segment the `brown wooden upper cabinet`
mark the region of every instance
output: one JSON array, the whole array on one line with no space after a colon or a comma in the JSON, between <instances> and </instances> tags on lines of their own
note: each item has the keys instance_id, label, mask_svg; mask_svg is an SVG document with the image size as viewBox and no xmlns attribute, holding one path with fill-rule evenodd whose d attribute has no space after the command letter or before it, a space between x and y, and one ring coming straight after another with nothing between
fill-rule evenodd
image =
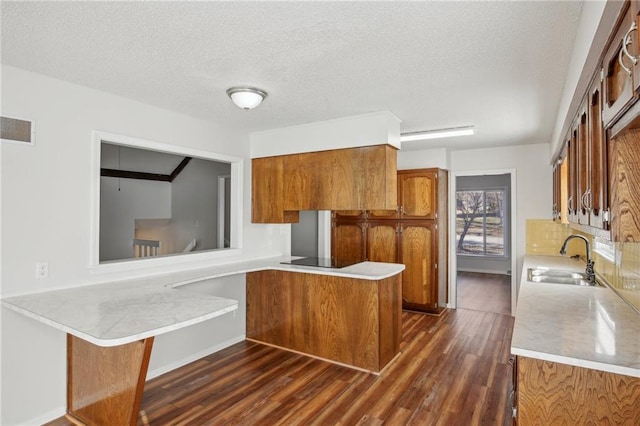
<instances>
[{"instance_id":1,"label":"brown wooden upper cabinet","mask_svg":"<svg viewBox=\"0 0 640 426\"><path fill-rule=\"evenodd\" d=\"M640 243L640 123L633 123L632 125L618 133L608 141L608 172L609 186L610 190L609 197L611 212L610 228L612 241Z\"/></svg>"},{"instance_id":2,"label":"brown wooden upper cabinet","mask_svg":"<svg viewBox=\"0 0 640 426\"><path fill-rule=\"evenodd\" d=\"M607 172L606 142L602 120L602 81L595 77L589 89L587 102L588 104L588 136L587 140L588 146L589 176L588 174L589 184L588 189L584 197L584 201L589 212L588 225L602 229L608 229L608 223L605 219L605 213L609 211L607 195L607 187L608 183Z\"/></svg>"},{"instance_id":3,"label":"brown wooden upper cabinet","mask_svg":"<svg viewBox=\"0 0 640 426\"><path fill-rule=\"evenodd\" d=\"M576 210L576 222L582 224L588 224L590 213L586 199L589 195L590 191L590 157L587 124L587 106L583 104L583 108L578 115L577 124L577 140L576 153L577 167Z\"/></svg>"},{"instance_id":4,"label":"brown wooden upper cabinet","mask_svg":"<svg viewBox=\"0 0 640 426\"><path fill-rule=\"evenodd\" d=\"M340 210L397 209L397 150L389 145L374 146L305 153L252 159L252 222L257 223L283 223L298 222L298 210Z\"/></svg>"},{"instance_id":5,"label":"brown wooden upper cabinet","mask_svg":"<svg viewBox=\"0 0 640 426\"><path fill-rule=\"evenodd\" d=\"M409 172L400 171L398 174L398 189L399 197L398 204L400 208L400 217L406 219L435 219L437 212L437 171L426 173L422 171L417 172L407 171Z\"/></svg>"},{"instance_id":6,"label":"brown wooden upper cabinet","mask_svg":"<svg viewBox=\"0 0 640 426\"><path fill-rule=\"evenodd\" d=\"M577 155L578 133L577 124L573 123L571 130L571 135L567 143L568 149L567 148L568 164L568 200L567 204L568 208L568 218L569 222L577 223L577 178L578 174L577 169Z\"/></svg>"},{"instance_id":7,"label":"brown wooden upper cabinet","mask_svg":"<svg viewBox=\"0 0 640 426\"><path fill-rule=\"evenodd\" d=\"M626 10L610 45L605 54L603 61L604 98L602 115L603 121L607 125L617 118L634 98L634 89L640 85L640 73L638 61L638 53L637 2L632 2L630 7L626 2Z\"/></svg>"}]
</instances>

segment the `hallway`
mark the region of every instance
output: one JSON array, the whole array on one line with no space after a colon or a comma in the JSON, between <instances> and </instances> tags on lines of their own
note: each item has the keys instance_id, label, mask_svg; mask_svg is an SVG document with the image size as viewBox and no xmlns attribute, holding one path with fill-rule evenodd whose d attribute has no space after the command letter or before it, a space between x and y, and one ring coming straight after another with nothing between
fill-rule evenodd
<instances>
[{"instance_id":1,"label":"hallway","mask_svg":"<svg viewBox=\"0 0 640 426\"><path fill-rule=\"evenodd\" d=\"M507 275L457 271L457 308L511 315L511 276Z\"/></svg>"}]
</instances>

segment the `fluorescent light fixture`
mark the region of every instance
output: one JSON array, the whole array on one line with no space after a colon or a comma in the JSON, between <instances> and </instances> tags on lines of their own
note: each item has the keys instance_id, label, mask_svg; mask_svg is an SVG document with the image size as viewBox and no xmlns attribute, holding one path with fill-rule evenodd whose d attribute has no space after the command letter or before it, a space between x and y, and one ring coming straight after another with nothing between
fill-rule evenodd
<instances>
[{"instance_id":1,"label":"fluorescent light fixture","mask_svg":"<svg viewBox=\"0 0 640 426\"><path fill-rule=\"evenodd\" d=\"M474 126L466 126L464 127L459 127L415 132L405 133L401 133L400 140L403 142L410 141L434 139L451 137L458 136L474 135Z\"/></svg>"}]
</instances>

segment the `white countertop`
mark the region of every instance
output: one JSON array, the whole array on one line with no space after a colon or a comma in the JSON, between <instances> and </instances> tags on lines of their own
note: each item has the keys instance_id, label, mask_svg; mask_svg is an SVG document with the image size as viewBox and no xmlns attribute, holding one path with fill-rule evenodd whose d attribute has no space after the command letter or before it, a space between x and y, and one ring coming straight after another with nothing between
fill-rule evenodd
<instances>
[{"instance_id":1,"label":"white countertop","mask_svg":"<svg viewBox=\"0 0 640 426\"><path fill-rule=\"evenodd\" d=\"M341 276L366 280L380 280L397 274L404 270L404 265L370 262L364 262L341 269L319 268L285 265L278 263L292 258L277 257L232 263L159 276L58 290L1 299L3 306L99 346L117 346L185 327L219 316L238 309L238 301L195 293L178 287L210 279L250 272L273 269L306 273Z\"/></svg>"},{"instance_id":2,"label":"white countertop","mask_svg":"<svg viewBox=\"0 0 640 426\"><path fill-rule=\"evenodd\" d=\"M527 269L539 266L584 272L584 262L561 256L526 256L523 268L512 340L511 352L517 355L636 377L640 377L640 315L610 289L606 287L587 287L573 285L531 282L527 280Z\"/></svg>"}]
</instances>

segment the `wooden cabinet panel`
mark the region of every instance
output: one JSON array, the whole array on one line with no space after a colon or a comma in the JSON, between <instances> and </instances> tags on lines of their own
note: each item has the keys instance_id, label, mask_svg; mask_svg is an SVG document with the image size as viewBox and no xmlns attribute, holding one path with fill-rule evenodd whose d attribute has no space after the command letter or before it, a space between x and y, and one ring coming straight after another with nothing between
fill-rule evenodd
<instances>
[{"instance_id":1,"label":"wooden cabinet panel","mask_svg":"<svg viewBox=\"0 0 640 426\"><path fill-rule=\"evenodd\" d=\"M362 210L341 210L339 211L332 211L332 219L362 219L366 217L366 211Z\"/></svg>"},{"instance_id":2,"label":"wooden cabinet panel","mask_svg":"<svg viewBox=\"0 0 640 426\"><path fill-rule=\"evenodd\" d=\"M437 173L433 171L423 171L400 171L398 174L399 195L400 215L402 219L435 219L437 208Z\"/></svg>"},{"instance_id":3,"label":"wooden cabinet panel","mask_svg":"<svg viewBox=\"0 0 640 426\"><path fill-rule=\"evenodd\" d=\"M373 208L386 208L395 209L397 204L396 151L392 146L376 146L306 153L284 156L284 167L286 179L284 186L284 210L355 210Z\"/></svg>"},{"instance_id":4,"label":"wooden cabinet panel","mask_svg":"<svg viewBox=\"0 0 640 426\"><path fill-rule=\"evenodd\" d=\"M437 265L434 260L436 256L436 247L435 224L430 222L411 223L407 222L400 225L400 262L405 264L406 268L402 276L402 292L403 304L409 308L413 305L437 309L437 283L436 279Z\"/></svg>"},{"instance_id":5,"label":"wooden cabinet panel","mask_svg":"<svg viewBox=\"0 0 640 426\"><path fill-rule=\"evenodd\" d=\"M153 341L153 337L123 345L112 347L100 347L67 333L67 414L80 424L113 426L136 425L138 418Z\"/></svg>"},{"instance_id":6,"label":"wooden cabinet panel","mask_svg":"<svg viewBox=\"0 0 640 426\"><path fill-rule=\"evenodd\" d=\"M252 159L252 222L257 223L296 223L300 220L298 211L285 211L284 206L284 170L283 157L267 157L267 158Z\"/></svg>"},{"instance_id":7,"label":"wooden cabinet panel","mask_svg":"<svg viewBox=\"0 0 640 426\"><path fill-rule=\"evenodd\" d=\"M407 269L403 274L403 306L409 309L430 312L440 312L447 302L448 283L447 266L448 247L447 232L438 232L438 226L442 229L447 230L447 202L448 180L446 171L438 169L416 169L398 171L398 200L403 209L396 211L366 211L362 219L356 219L338 216L338 212L333 213L332 257L339 262L349 258L356 261L358 257L372 261L396 263L404 263ZM408 234L404 240L400 235L400 230ZM364 243L364 255L360 251L360 243Z\"/></svg>"},{"instance_id":8,"label":"wooden cabinet panel","mask_svg":"<svg viewBox=\"0 0 640 426\"><path fill-rule=\"evenodd\" d=\"M378 222L368 222L366 232L367 236L366 241L366 246L367 260L377 262L398 263L398 243L399 225L394 221L382 221Z\"/></svg>"},{"instance_id":9,"label":"wooden cabinet panel","mask_svg":"<svg viewBox=\"0 0 640 426\"><path fill-rule=\"evenodd\" d=\"M367 212L367 218L374 219L396 219L400 217L400 206L395 210L372 210Z\"/></svg>"},{"instance_id":10,"label":"wooden cabinet panel","mask_svg":"<svg viewBox=\"0 0 640 426\"><path fill-rule=\"evenodd\" d=\"M611 240L621 242L640 242L640 129L629 129L623 131L614 138L610 140L608 145L609 153L609 173L611 216Z\"/></svg>"},{"instance_id":11,"label":"wooden cabinet panel","mask_svg":"<svg viewBox=\"0 0 640 426\"><path fill-rule=\"evenodd\" d=\"M577 187L577 178L578 174L577 161L577 146L578 132L577 127L573 126L571 133L571 136L568 142L568 218L569 222L577 222L577 200L578 196Z\"/></svg>"},{"instance_id":12,"label":"wooden cabinet panel","mask_svg":"<svg viewBox=\"0 0 640 426\"><path fill-rule=\"evenodd\" d=\"M640 411L637 406L640 396L640 379L632 377L519 356L517 360L518 379L517 383L518 423L522 425L587 424L640 425Z\"/></svg>"},{"instance_id":13,"label":"wooden cabinet panel","mask_svg":"<svg viewBox=\"0 0 640 426\"><path fill-rule=\"evenodd\" d=\"M400 275L381 280L361 280L343 277L282 271L261 271L247 274L247 337L259 341L372 371L379 371L398 353L401 338Z\"/></svg>"},{"instance_id":14,"label":"wooden cabinet panel","mask_svg":"<svg viewBox=\"0 0 640 426\"><path fill-rule=\"evenodd\" d=\"M587 111L585 107L578 116L577 127L577 144L576 148L577 170L577 191L576 189L577 197L576 201L577 205L577 223L589 225L589 212L587 209L587 204L586 199L590 190L590 160L588 140Z\"/></svg>"},{"instance_id":15,"label":"wooden cabinet panel","mask_svg":"<svg viewBox=\"0 0 640 426\"><path fill-rule=\"evenodd\" d=\"M337 222L332 223L332 241L340 243L338 244L332 244L332 257L338 264L357 263L366 260L365 244L366 230L364 222L347 222L343 223Z\"/></svg>"},{"instance_id":16,"label":"wooden cabinet panel","mask_svg":"<svg viewBox=\"0 0 640 426\"><path fill-rule=\"evenodd\" d=\"M604 56L603 64L604 68L604 88L603 121L607 125L613 122L621 113L626 106L631 102L634 97L633 70L634 65L629 55L633 55L637 49L636 46L637 42L634 37L629 36L629 30L635 17L630 7L625 13L611 44Z\"/></svg>"},{"instance_id":17,"label":"wooden cabinet panel","mask_svg":"<svg viewBox=\"0 0 640 426\"><path fill-rule=\"evenodd\" d=\"M603 220L604 212L608 209L607 196L606 149L606 144L603 126L601 117L602 107L602 86L600 80L596 78L590 87L588 103L589 103L589 114L588 118L589 128L588 134L589 152L589 177L590 181L588 194L585 198L589 212L589 225L602 229L608 229L608 224Z\"/></svg>"}]
</instances>

